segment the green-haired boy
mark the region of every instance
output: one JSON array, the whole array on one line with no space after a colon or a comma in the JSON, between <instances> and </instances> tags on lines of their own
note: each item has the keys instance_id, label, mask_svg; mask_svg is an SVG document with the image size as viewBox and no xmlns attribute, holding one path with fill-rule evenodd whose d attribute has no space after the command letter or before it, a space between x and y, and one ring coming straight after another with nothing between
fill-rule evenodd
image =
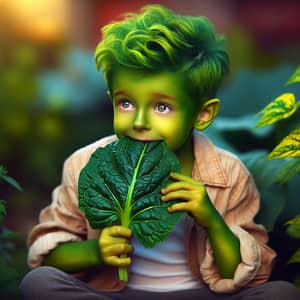
<instances>
[{"instance_id":1,"label":"green-haired boy","mask_svg":"<svg viewBox=\"0 0 300 300\"><path fill-rule=\"evenodd\" d=\"M52 203L41 212L39 224L34 227L29 237L29 266L34 269L22 280L21 289L25 299L224 299L281 299L281 295L287 299L299 299L298 290L286 282L267 282L276 255L266 244L268 235L263 227L254 223L253 219L259 209L259 197L251 175L234 155L216 147L200 132L211 124L219 110L219 100L214 96L228 70L228 56L222 45L222 38L216 34L211 23L204 17L181 16L159 5L153 5L144 8L140 14L130 14L122 21L112 23L103 28L103 38L97 47L95 55L98 68L104 72L114 111L114 130L116 135L104 138L76 152L65 162L62 184L54 190ZM172 151L177 155L182 167L182 173L171 174L173 182L161 191L162 201L181 200L169 208L169 213L180 211L188 213L165 241L150 249L144 249L133 236L130 229L119 226L108 227L101 231L92 230L78 206L77 195L78 176L94 151L123 136L143 141L164 140ZM117 267L129 267L129 280L126 284L118 279Z\"/></svg>"}]
</instances>

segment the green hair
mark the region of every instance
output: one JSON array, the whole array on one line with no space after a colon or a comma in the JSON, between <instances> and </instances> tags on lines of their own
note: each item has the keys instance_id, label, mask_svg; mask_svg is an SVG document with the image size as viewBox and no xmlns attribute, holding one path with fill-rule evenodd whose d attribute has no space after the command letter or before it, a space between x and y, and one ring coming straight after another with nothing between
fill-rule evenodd
<instances>
[{"instance_id":1,"label":"green hair","mask_svg":"<svg viewBox=\"0 0 300 300\"><path fill-rule=\"evenodd\" d=\"M224 37L216 33L213 25L206 17L202 16L196 17L179 15L171 10L159 5L151 5L143 7L140 14L127 14L124 20L112 23L107 25L102 28L103 37L101 42L96 46L95 57L98 70L102 70L110 88L110 79L114 69L120 66L132 69L139 69L153 71L158 71L169 70L183 72L188 85L193 95L202 99L214 96L222 81L224 76L228 71L229 60L228 55L223 46Z\"/></svg>"}]
</instances>

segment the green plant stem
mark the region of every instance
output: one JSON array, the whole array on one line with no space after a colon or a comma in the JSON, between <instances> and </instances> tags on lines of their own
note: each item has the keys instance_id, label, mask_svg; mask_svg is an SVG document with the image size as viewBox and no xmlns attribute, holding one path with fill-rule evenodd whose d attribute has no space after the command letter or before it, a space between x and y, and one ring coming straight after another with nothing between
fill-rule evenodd
<instances>
[{"instance_id":1,"label":"green plant stem","mask_svg":"<svg viewBox=\"0 0 300 300\"><path fill-rule=\"evenodd\" d=\"M126 267L119 267L118 270L119 280L127 282L128 280L128 272ZM121 255L121 258L126 258L127 256L128 255L125 254Z\"/></svg>"},{"instance_id":2,"label":"green plant stem","mask_svg":"<svg viewBox=\"0 0 300 300\"><path fill-rule=\"evenodd\" d=\"M144 154L147 148L147 145L145 145L141 156L140 157L136 167L135 168L132 182L130 186L129 187L126 199L123 215L121 218L121 225L127 228L129 228L130 224L131 206L132 198L135 186L137 180L138 172L139 171L142 160L144 158ZM128 275L127 268L125 267L119 267L118 269L119 279L123 281L128 281ZM121 258L126 258L127 256L128 255L125 254L121 255Z\"/></svg>"}]
</instances>

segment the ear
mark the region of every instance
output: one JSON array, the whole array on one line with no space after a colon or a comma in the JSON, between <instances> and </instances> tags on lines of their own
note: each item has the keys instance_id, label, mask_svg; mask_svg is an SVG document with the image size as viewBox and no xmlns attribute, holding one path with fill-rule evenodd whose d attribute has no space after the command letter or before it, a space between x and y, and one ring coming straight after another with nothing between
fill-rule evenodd
<instances>
[{"instance_id":1,"label":"ear","mask_svg":"<svg viewBox=\"0 0 300 300\"><path fill-rule=\"evenodd\" d=\"M213 121L218 113L219 112L220 100L216 98L212 98L214 99L206 100L201 109L195 122L194 128L197 130L201 131L208 127Z\"/></svg>"}]
</instances>

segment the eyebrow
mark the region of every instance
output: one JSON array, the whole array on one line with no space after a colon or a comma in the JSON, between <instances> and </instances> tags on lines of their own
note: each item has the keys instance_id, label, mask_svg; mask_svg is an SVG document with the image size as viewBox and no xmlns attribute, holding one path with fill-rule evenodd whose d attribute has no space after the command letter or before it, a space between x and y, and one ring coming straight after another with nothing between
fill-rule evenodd
<instances>
[{"instance_id":1,"label":"eyebrow","mask_svg":"<svg viewBox=\"0 0 300 300\"><path fill-rule=\"evenodd\" d=\"M165 94L156 92L152 94L154 98L159 99L166 99L174 101L176 100L176 98L172 96ZM116 91L115 91L113 95L116 96L122 95L129 96L131 95L126 91L122 90L118 90Z\"/></svg>"},{"instance_id":2,"label":"eyebrow","mask_svg":"<svg viewBox=\"0 0 300 300\"><path fill-rule=\"evenodd\" d=\"M175 101L177 99L174 97L166 94L160 93L153 93L153 95L155 98L162 99L167 99Z\"/></svg>"},{"instance_id":3,"label":"eyebrow","mask_svg":"<svg viewBox=\"0 0 300 300\"><path fill-rule=\"evenodd\" d=\"M114 92L114 96L124 95L129 96L128 92L121 90L116 90L118 91Z\"/></svg>"}]
</instances>

